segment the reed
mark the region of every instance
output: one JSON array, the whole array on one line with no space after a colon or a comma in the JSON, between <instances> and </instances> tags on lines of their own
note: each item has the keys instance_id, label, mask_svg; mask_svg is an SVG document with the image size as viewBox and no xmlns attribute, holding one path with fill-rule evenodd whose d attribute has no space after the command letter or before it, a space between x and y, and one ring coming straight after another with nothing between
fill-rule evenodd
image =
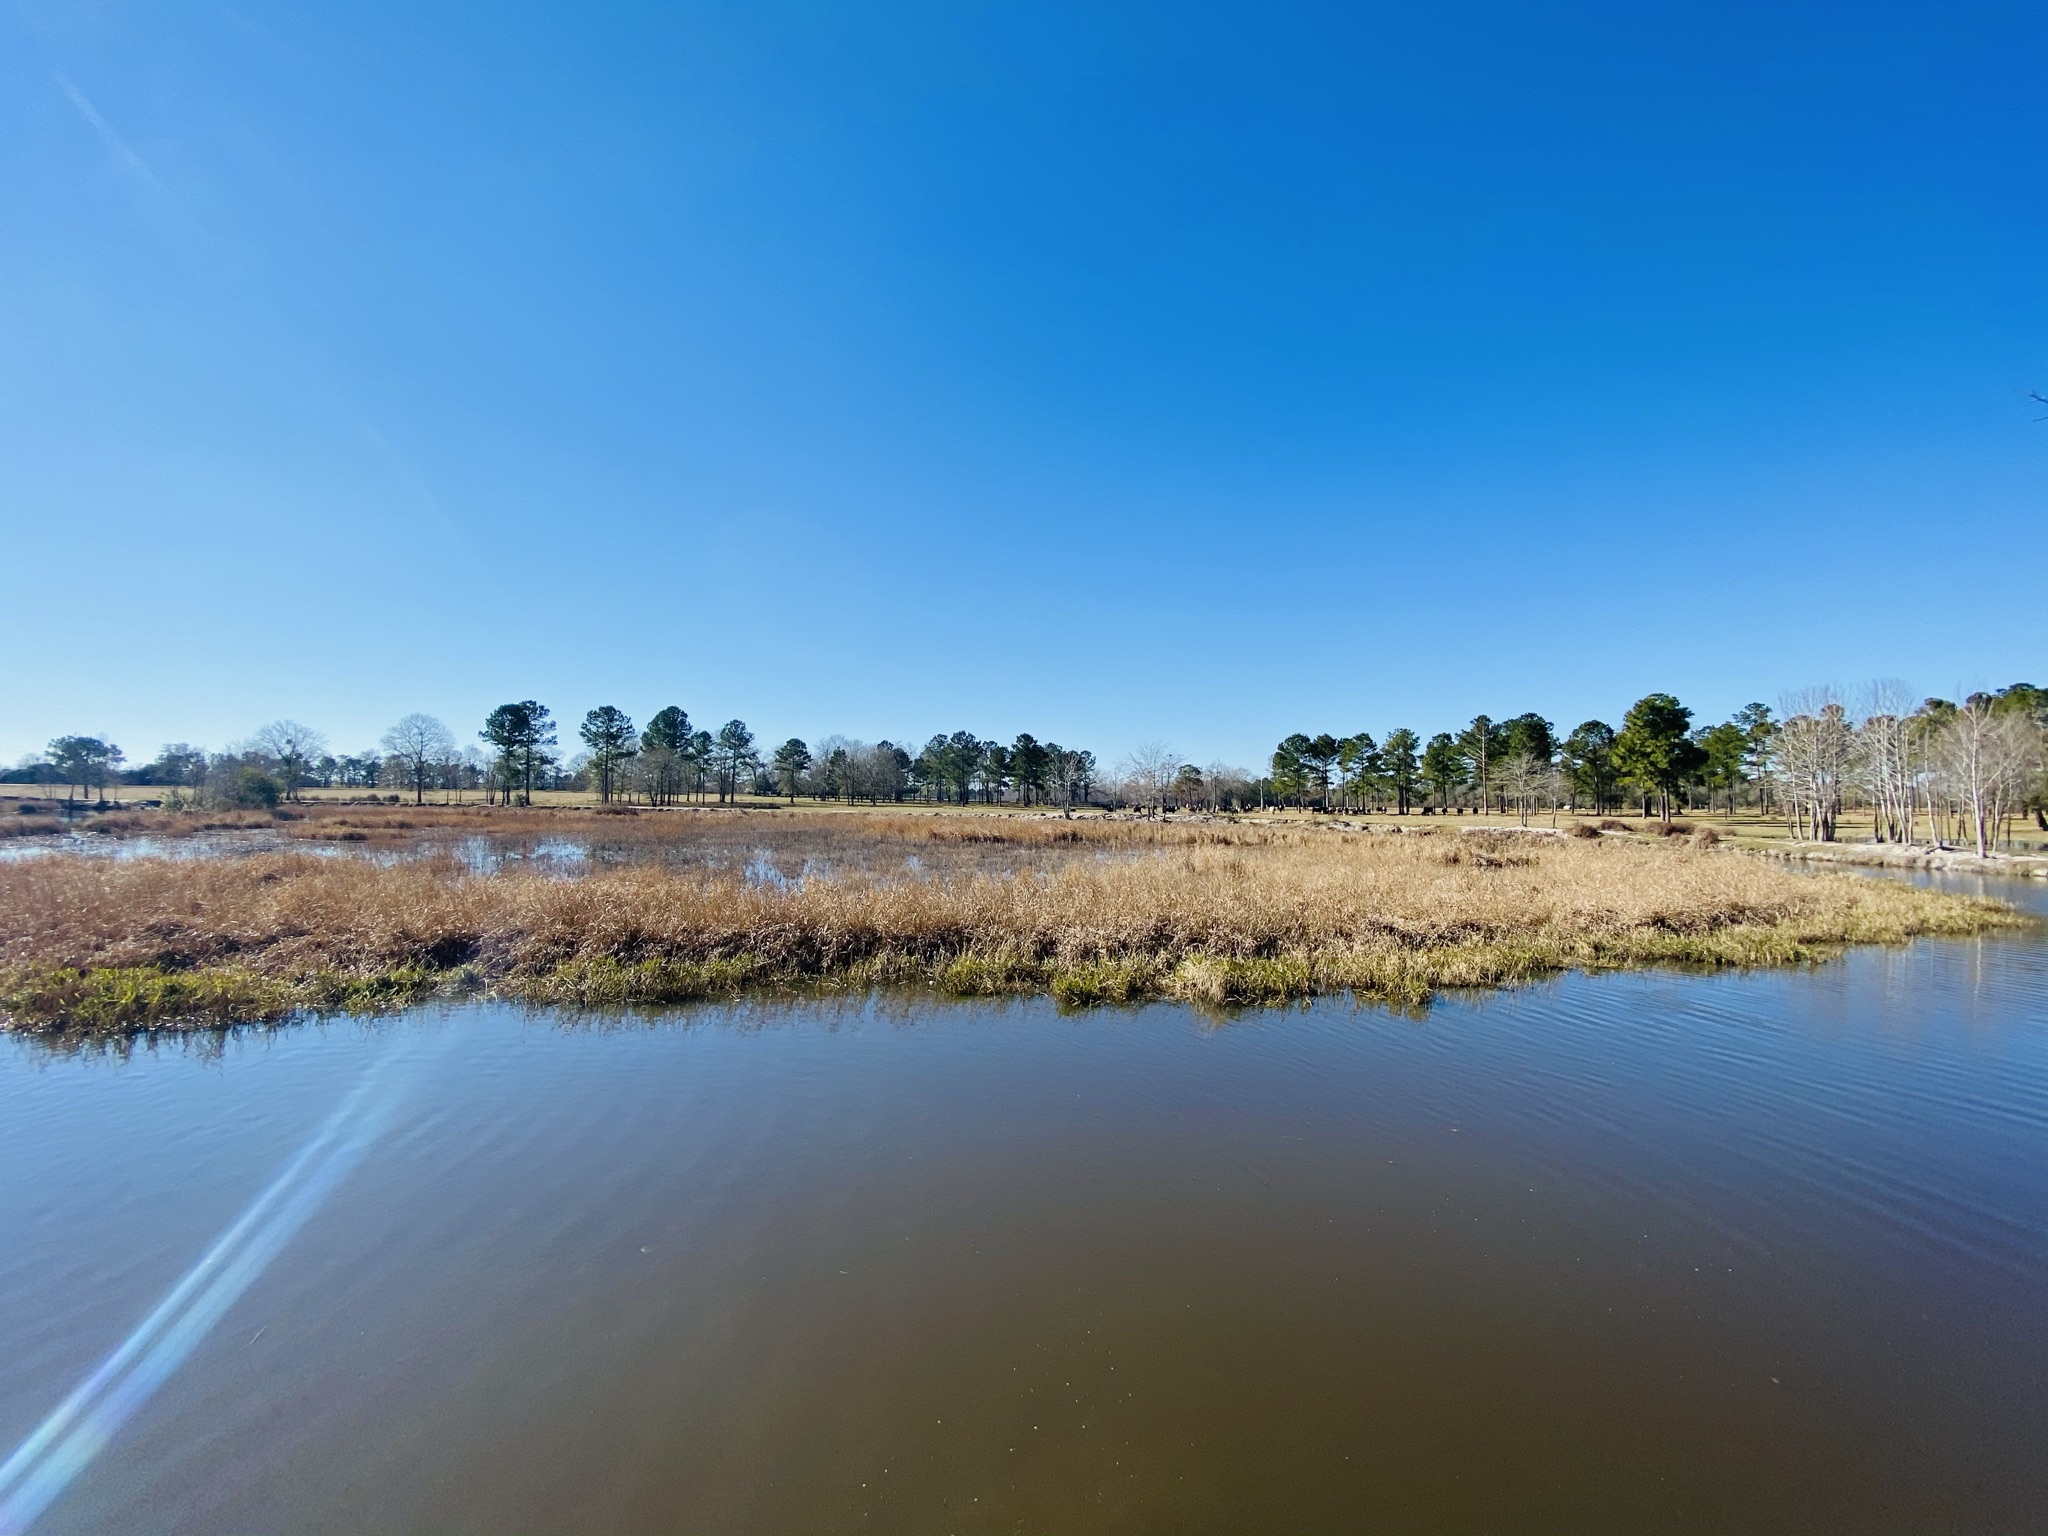
<instances>
[{"instance_id":1,"label":"reed","mask_svg":"<svg viewBox=\"0 0 2048 1536\"><path fill-rule=\"evenodd\" d=\"M1729 851L1631 840L1354 834L1282 828L1048 821L1000 829L1023 840L1082 834L1081 851L1124 851L1010 872L919 878L848 871L786 885L752 883L725 869L631 865L565 879L523 870L476 876L447 855L387 862L286 852L231 859L117 861L57 855L0 865L0 1009L16 1029L100 1031L280 1018L306 1010L391 1007L441 989L585 1006L653 1004L766 987L921 984L964 995L1046 991L1075 1006L1167 996L1226 1006L1344 991L1399 1004L1423 1004L1438 988L1505 985L1565 969L1685 963L1721 966L1812 962L1848 945L1977 932L2022 921L2007 907L1864 878L1801 874ZM861 835L893 847L987 830L910 816L869 819Z\"/></svg>"}]
</instances>

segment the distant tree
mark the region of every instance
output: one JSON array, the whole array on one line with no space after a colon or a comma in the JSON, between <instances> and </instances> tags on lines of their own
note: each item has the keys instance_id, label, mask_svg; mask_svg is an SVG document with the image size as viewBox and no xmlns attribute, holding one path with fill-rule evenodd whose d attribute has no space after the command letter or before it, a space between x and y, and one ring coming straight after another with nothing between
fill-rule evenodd
<instances>
[{"instance_id":1,"label":"distant tree","mask_svg":"<svg viewBox=\"0 0 2048 1536\"><path fill-rule=\"evenodd\" d=\"M693 742L691 725L687 715L679 706L669 705L655 714L641 734L640 766L643 783L653 804L671 804L683 790L685 776L693 759Z\"/></svg>"},{"instance_id":2,"label":"distant tree","mask_svg":"<svg viewBox=\"0 0 2048 1536\"><path fill-rule=\"evenodd\" d=\"M1873 834L1876 841L1912 842L1923 765L1918 752L1911 689L1899 679L1879 679L1863 688L1858 706L1862 719L1856 731L1857 748L1850 761L1850 778L1865 794L1873 813Z\"/></svg>"},{"instance_id":3,"label":"distant tree","mask_svg":"<svg viewBox=\"0 0 2048 1536\"><path fill-rule=\"evenodd\" d=\"M2048 689L2027 683L2014 683L1998 691L1993 697L1994 711L2002 715L2015 714L2031 722L2037 731L2048 737ZM2020 808L2032 814L2037 829L2048 832L2048 753L2044 758L2021 797Z\"/></svg>"},{"instance_id":4,"label":"distant tree","mask_svg":"<svg viewBox=\"0 0 2048 1536\"><path fill-rule=\"evenodd\" d=\"M1744 769L1747 754L1748 740L1740 724L1733 720L1702 728L1693 735L1694 744L1699 750L1699 781L1709 794L1709 810L1716 792L1725 793L1728 815L1734 816L1737 789L1746 781Z\"/></svg>"},{"instance_id":5,"label":"distant tree","mask_svg":"<svg viewBox=\"0 0 2048 1536\"><path fill-rule=\"evenodd\" d=\"M1751 702L1736 713L1732 721L1742 730L1745 740L1743 768L1746 778L1759 786L1759 810L1763 809L1764 788L1768 785L1771 759L1771 743L1777 729L1769 706L1759 702Z\"/></svg>"},{"instance_id":6,"label":"distant tree","mask_svg":"<svg viewBox=\"0 0 2048 1536\"><path fill-rule=\"evenodd\" d=\"M717 750L716 740L708 730L699 729L691 734L689 741L689 771L700 799L704 793L707 779L716 782L715 762Z\"/></svg>"},{"instance_id":7,"label":"distant tree","mask_svg":"<svg viewBox=\"0 0 2048 1536\"><path fill-rule=\"evenodd\" d=\"M1043 799L1052 764L1050 751L1028 733L1019 733L1009 752L1010 767L1018 788L1020 802L1029 805L1036 798Z\"/></svg>"},{"instance_id":8,"label":"distant tree","mask_svg":"<svg viewBox=\"0 0 2048 1536\"><path fill-rule=\"evenodd\" d=\"M1048 750L1054 762L1053 775L1064 805L1085 804L1091 796L1097 769L1093 752L1048 746Z\"/></svg>"},{"instance_id":9,"label":"distant tree","mask_svg":"<svg viewBox=\"0 0 2048 1536\"><path fill-rule=\"evenodd\" d=\"M944 799L944 779L942 763L946 740L942 735L931 738L913 760L911 772L911 781L914 791L921 797L935 800Z\"/></svg>"},{"instance_id":10,"label":"distant tree","mask_svg":"<svg viewBox=\"0 0 2048 1536\"><path fill-rule=\"evenodd\" d=\"M1353 806L1362 807L1367 797L1375 794L1384 776L1385 766L1381 750L1370 733L1362 732L1339 740L1336 764L1339 782L1345 799Z\"/></svg>"},{"instance_id":11,"label":"distant tree","mask_svg":"<svg viewBox=\"0 0 2048 1536\"><path fill-rule=\"evenodd\" d=\"M870 758L869 780L875 800L900 801L904 794L913 760L907 751L884 739L875 745Z\"/></svg>"},{"instance_id":12,"label":"distant tree","mask_svg":"<svg viewBox=\"0 0 2048 1536\"><path fill-rule=\"evenodd\" d=\"M1156 811L1162 806L1181 765L1179 754L1161 742L1149 741L1137 745L1119 766L1125 796L1147 810Z\"/></svg>"},{"instance_id":13,"label":"distant tree","mask_svg":"<svg viewBox=\"0 0 2048 1536\"><path fill-rule=\"evenodd\" d=\"M982 743L975 734L965 731L956 731L944 740L944 764L947 778L953 787L958 803L968 803L981 765Z\"/></svg>"},{"instance_id":14,"label":"distant tree","mask_svg":"<svg viewBox=\"0 0 2048 1536\"><path fill-rule=\"evenodd\" d=\"M489 780L490 762L479 748L473 745L467 745L462 748L459 759L451 764L458 790L484 788ZM460 804L460 793L456 798Z\"/></svg>"},{"instance_id":15,"label":"distant tree","mask_svg":"<svg viewBox=\"0 0 2048 1536\"><path fill-rule=\"evenodd\" d=\"M589 767L596 779L601 803L609 804L613 797L614 783L621 765L638 752L638 742L635 723L622 711L611 704L590 709L579 729L579 735L589 752Z\"/></svg>"},{"instance_id":16,"label":"distant tree","mask_svg":"<svg viewBox=\"0 0 2048 1536\"><path fill-rule=\"evenodd\" d=\"M1420 741L1415 731L1402 727L1389 732L1382 748L1382 758L1387 781L1396 798L1398 814L1407 815L1412 798L1422 783L1419 751Z\"/></svg>"},{"instance_id":17,"label":"distant tree","mask_svg":"<svg viewBox=\"0 0 2048 1536\"><path fill-rule=\"evenodd\" d=\"M1310 776L1310 787L1319 802L1327 809L1335 770L1342 749L1338 740L1330 733L1322 733L1312 738L1306 760Z\"/></svg>"},{"instance_id":18,"label":"distant tree","mask_svg":"<svg viewBox=\"0 0 2048 1536\"><path fill-rule=\"evenodd\" d=\"M1562 764L1576 804L1577 798L1582 795L1590 801L1596 814L1604 810L1617 779L1613 758L1615 735L1613 728L1602 721L1595 719L1581 723L1561 745Z\"/></svg>"},{"instance_id":19,"label":"distant tree","mask_svg":"<svg viewBox=\"0 0 2048 1536\"><path fill-rule=\"evenodd\" d=\"M1010 753L1001 743L991 740L980 743L977 777L985 803L999 803L1005 796L1011 777Z\"/></svg>"},{"instance_id":20,"label":"distant tree","mask_svg":"<svg viewBox=\"0 0 2048 1536\"><path fill-rule=\"evenodd\" d=\"M642 745L647 748L658 747L677 752L685 751L692 729L688 714L678 706L670 705L656 712L642 734Z\"/></svg>"},{"instance_id":21,"label":"distant tree","mask_svg":"<svg viewBox=\"0 0 2048 1536\"><path fill-rule=\"evenodd\" d=\"M1 777L5 782L35 785L39 796L45 788L56 782L56 770L46 750L35 750L21 756L14 768Z\"/></svg>"},{"instance_id":22,"label":"distant tree","mask_svg":"<svg viewBox=\"0 0 2048 1536\"><path fill-rule=\"evenodd\" d=\"M1548 762L1527 751L1513 751L1498 759L1494 765L1504 798L1515 806L1520 824L1526 827L1531 803L1541 797L1549 787L1551 769Z\"/></svg>"},{"instance_id":23,"label":"distant tree","mask_svg":"<svg viewBox=\"0 0 2048 1536\"><path fill-rule=\"evenodd\" d=\"M820 789L825 798L833 799L844 798L851 804L853 791L852 756L844 745L833 745L827 750L820 777Z\"/></svg>"},{"instance_id":24,"label":"distant tree","mask_svg":"<svg viewBox=\"0 0 2048 1536\"><path fill-rule=\"evenodd\" d=\"M1628 711L1612 752L1617 774L1658 798L1662 821L1670 822L1673 795L1698 770L1705 754L1688 736L1692 713L1669 693L1653 693L1637 701Z\"/></svg>"},{"instance_id":25,"label":"distant tree","mask_svg":"<svg viewBox=\"0 0 2048 1536\"><path fill-rule=\"evenodd\" d=\"M2041 771L2044 745L2040 721L2027 708L2000 708L1997 696L1978 692L1956 707L1933 739L1934 756L1940 773L1967 813L1978 857L1986 857L1998 839L2001 826L2019 804Z\"/></svg>"},{"instance_id":26,"label":"distant tree","mask_svg":"<svg viewBox=\"0 0 2048 1536\"><path fill-rule=\"evenodd\" d=\"M1784 717L1771 739L1771 775L1783 793L1794 838L1833 842L1856 747L1855 728L1842 701L1831 686L1800 689L1781 698Z\"/></svg>"},{"instance_id":27,"label":"distant tree","mask_svg":"<svg viewBox=\"0 0 2048 1536\"><path fill-rule=\"evenodd\" d=\"M1458 739L1458 746L1466 761L1468 779L1477 790L1481 810L1486 809L1490 802L1494 786L1493 764L1506 752L1505 730L1483 714L1476 717Z\"/></svg>"},{"instance_id":28,"label":"distant tree","mask_svg":"<svg viewBox=\"0 0 2048 1536\"><path fill-rule=\"evenodd\" d=\"M1548 765L1556 758L1557 750L1552 722L1533 712L1518 716L1504 723L1499 729L1499 738L1504 754L1525 753L1539 765Z\"/></svg>"},{"instance_id":29,"label":"distant tree","mask_svg":"<svg viewBox=\"0 0 2048 1536\"><path fill-rule=\"evenodd\" d=\"M143 770L146 783L197 789L204 782L207 760L205 752L186 743L167 743L158 753L155 760Z\"/></svg>"},{"instance_id":30,"label":"distant tree","mask_svg":"<svg viewBox=\"0 0 2048 1536\"><path fill-rule=\"evenodd\" d=\"M1425 781L1437 791L1440 810L1448 811L1452 793L1464 780L1467 762L1456 739L1448 733L1438 733L1429 740L1422 754L1421 771Z\"/></svg>"},{"instance_id":31,"label":"distant tree","mask_svg":"<svg viewBox=\"0 0 2048 1536\"><path fill-rule=\"evenodd\" d=\"M2048 689L2028 683L2014 683L1990 695L1991 707L1995 714L2019 713L2031 718L2048 729Z\"/></svg>"},{"instance_id":32,"label":"distant tree","mask_svg":"<svg viewBox=\"0 0 2048 1536\"><path fill-rule=\"evenodd\" d=\"M773 768L780 785L793 805L804 775L812 764L811 754L805 742L797 738L789 738L773 754Z\"/></svg>"},{"instance_id":33,"label":"distant tree","mask_svg":"<svg viewBox=\"0 0 2048 1536\"><path fill-rule=\"evenodd\" d=\"M1204 768L1205 790L1209 804L1217 810L1240 809L1250 804L1257 791L1253 773L1222 760L1215 760Z\"/></svg>"},{"instance_id":34,"label":"distant tree","mask_svg":"<svg viewBox=\"0 0 2048 1536\"><path fill-rule=\"evenodd\" d=\"M1274 794L1283 804L1291 800L1297 804L1305 804L1314 784L1314 739L1303 733L1296 732L1283 739L1276 747L1268 763Z\"/></svg>"},{"instance_id":35,"label":"distant tree","mask_svg":"<svg viewBox=\"0 0 2048 1536\"><path fill-rule=\"evenodd\" d=\"M75 735L56 738L48 746L48 758L58 777L67 786L67 799L72 798L69 792L74 785L87 796L97 791L99 799L104 800L104 787L109 777L124 759L124 754L112 743L95 737Z\"/></svg>"},{"instance_id":36,"label":"distant tree","mask_svg":"<svg viewBox=\"0 0 2048 1536\"><path fill-rule=\"evenodd\" d=\"M452 795L456 804L462 803L460 793L465 786L464 763L464 749L451 734L447 748L434 765L435 783L445 791Z\"/></svg>"},{"instance_id":37,"label":"distant tree","mask_svg":"<svg viewBox=\"0 0 2048 1536\"><path fill-rule=\"evenodd\" d=\"M556 737L551 712L535 700L526 700L499 706L491 712L479 737L497 750L497 770L508 795L515 784L521 789L524 803L531 805L533 781L552 765Z\"/></svg>"},{"instance_id":38,"label":"distant tree","mask_svg":"<svg viewBox=\"0 0 2048 1536\"><path fill-rule=\"evenodd\" d=\"M455 751L454 739L446 726L435 717L422 713L412 713L402 718L383 734L381 745L384 752L399 765L404 777L414 787L416 804L423 803L424 789L438 773L440 767Z\"/></svg>"},{"instance_id":39,"label":"distant tree","mask_svg":"<svg viewBox=\"0 0 2048 1536\"><path fill-rule=\"evenodd\" d=\"M753 733L742 720L734 719L721 726L715 741L715 761L720 781L720 799L737 799L743 785L749 783L760 766Z\"/></svg>"},{"instance_id":40,"label":"distant tree","mask_svg":"<svg viewBox=\"0 0 2048 1536\"><path fill-rule=\"evenodd\" d=\"M277 763L285 800L296 799L308 762L326 750L326 739L321 732L289 719L275 721L259 729L251 740L251 746Z\"/></svg>"}]
</instances>

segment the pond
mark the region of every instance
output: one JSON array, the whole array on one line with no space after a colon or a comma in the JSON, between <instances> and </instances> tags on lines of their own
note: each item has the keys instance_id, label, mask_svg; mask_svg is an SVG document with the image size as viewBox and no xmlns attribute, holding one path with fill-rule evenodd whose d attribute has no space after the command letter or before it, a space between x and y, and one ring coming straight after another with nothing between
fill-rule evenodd
<instances>
[{"instance_id":1,"label":"pond","mask_svg":"<svg viewBox=\"0 0 2048 1536\"><path fill-rule=\"evenodd\" d=\"M0 1530L161 1532L1418 1530L1627 1531L2042 1529L2048 1505L2048 948L2039 934L1858 953L1810 972L1577 976L1401 1016L1336 1001L1220 1019L1173 1005L1062 1016L1050 1003L776 1003L595 1020L484 1004L93 1054L0 1042L0 1453L30 1443L0 1474Z\"/></svg>"}]
</instances>

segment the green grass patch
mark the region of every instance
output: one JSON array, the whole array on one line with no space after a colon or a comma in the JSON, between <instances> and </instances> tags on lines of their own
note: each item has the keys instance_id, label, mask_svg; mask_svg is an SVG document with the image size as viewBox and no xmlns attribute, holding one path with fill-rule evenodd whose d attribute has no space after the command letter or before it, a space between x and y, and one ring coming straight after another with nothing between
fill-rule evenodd
<instances>
[{"instance_id":1,"label":"green grass patch","mask_svg":"<svg viewBox=\"0 0 2048 1536\"><path fill-rule=\"evenodd\" d=\"M158 1027L186 1027L274 1021L291 1015L300 1005L291 988L273 979L237 969L217 968L186 972L149 967L52 968L19 969L0 980L0 1011L28 1031L73 1031L83 1033L122 1033Z\"/></svg>"}]
</instances>

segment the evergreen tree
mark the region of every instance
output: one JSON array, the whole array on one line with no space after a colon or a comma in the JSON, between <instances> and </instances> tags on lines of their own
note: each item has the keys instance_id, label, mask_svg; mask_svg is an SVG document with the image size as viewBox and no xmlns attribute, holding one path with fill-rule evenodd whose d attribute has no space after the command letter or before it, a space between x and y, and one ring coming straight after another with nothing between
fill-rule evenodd
<instances>
[{"instance_id":1,"label":"evergreen tree","mask_svg":"<svg viewBox=\"0 0 2048 1536\"><path fill-rule=\"evenodd\" d=\"M1692 713L1668 693L1653 693L1637 701L1629 710L1613 748L1614 765L1621 777L1658 797L1663 821L1671 821L1671 797L1699 769L1705 754L1688 736Z\"/></svg>"},{"instance_id":2,"label":"evergreen tree","mask_svg":"<svg viewBox=\"0 0 2048 1536\"><path fill-rule=\"evenodd\" d=\"M1421 769L1424 779L1438 791L1440 809L1447 812L1452 791L1465 780L1466 759L1456 739L1448 733L1438 733L1430 739L1423 751Z\"/></svg>"},{"instance_id":3,"label":"evergreen tree","mask_svg":"<svg viewBox=\"0 0 2048 1536\"><path fill-rule=\"evenodd\" d=\"M720 779L721 799L736 799L743 784L749 783L760 766L753 733L742 720L734 719L722 726L716 738L715 757Z\"/></svg>"},{"instance_id":4,"label":"evergreen tree","mask_svg":"<svg viewBox=\"0 0 2048 1536\"><path fill-rule=\"evenodd\" d=\"M578 733L591 754L591 764L597 776L601 803L609 804L613 797L613 785L619 766L637 752L636 728L630 717L614 706L606 705L589 710Z\"/></svg>"},{"instance_id":5,"label":"evergreen tree","mask_svg":"<svg viewBox=\"0 0 2048 1536\"><path fill-rule=\"evenodd\" d=\"M1386 781L1396 797L1398 815L1406 815L1413 797L1421 782L1418 735L1413 731L1402 726L1389 732L1381 750L1381 755Z\"/></svg>"},{"instance_id":6,"label":"evergreen tree","mask_svg":"<svg viewBox=\"0 0 2048 1536\"><path fill-rule=\"evenodd\" d=\"M512 784L522 787L524 803L530 805L534 779L552 765L556 736L550 710L535 700L526 700L499 706L491 712L479 737L497 750L501 779L509 795Z\"/></svg>"},{"instance_id":7,"label":"evergreen tree","mask_svg":"<svg viewBox=\"0 0 2048 1536\"><path fill-rule=\"evenodd\" d=\"M1028 733L1019 733L1009 752L1009 763L1019 791L1020 804L1032 804L1034 795L1042 799L1052 764L1050 751Z\"/></svg>"},{"instance_id":8,"label":"evergreen tree","mask_svg":"<svg viewBox=\"0 0 2048 1536\"><path fill-rule=\"evenodd\" d=\"M1564 742L1561 753L1564 768L1576 796L1581 794L1590 800L1596 813L1604 810L1616 779L1613 757L1615 734L1613 728L1602 721L1595 719L1581 723Z\"/></svg>"},{"instance_id":9,"label":"evergreen tree","mask_svg":"<svg viewBox=\"0 0 2048 1536\"><path fill-rule=\"evenodd\" d=\"M777 748L773 756L773 767L778 780L792 805L796 797L802 777L812 764L811 754L805 742L797 738L791 738Z\"/></svg>"}]
</instances>

